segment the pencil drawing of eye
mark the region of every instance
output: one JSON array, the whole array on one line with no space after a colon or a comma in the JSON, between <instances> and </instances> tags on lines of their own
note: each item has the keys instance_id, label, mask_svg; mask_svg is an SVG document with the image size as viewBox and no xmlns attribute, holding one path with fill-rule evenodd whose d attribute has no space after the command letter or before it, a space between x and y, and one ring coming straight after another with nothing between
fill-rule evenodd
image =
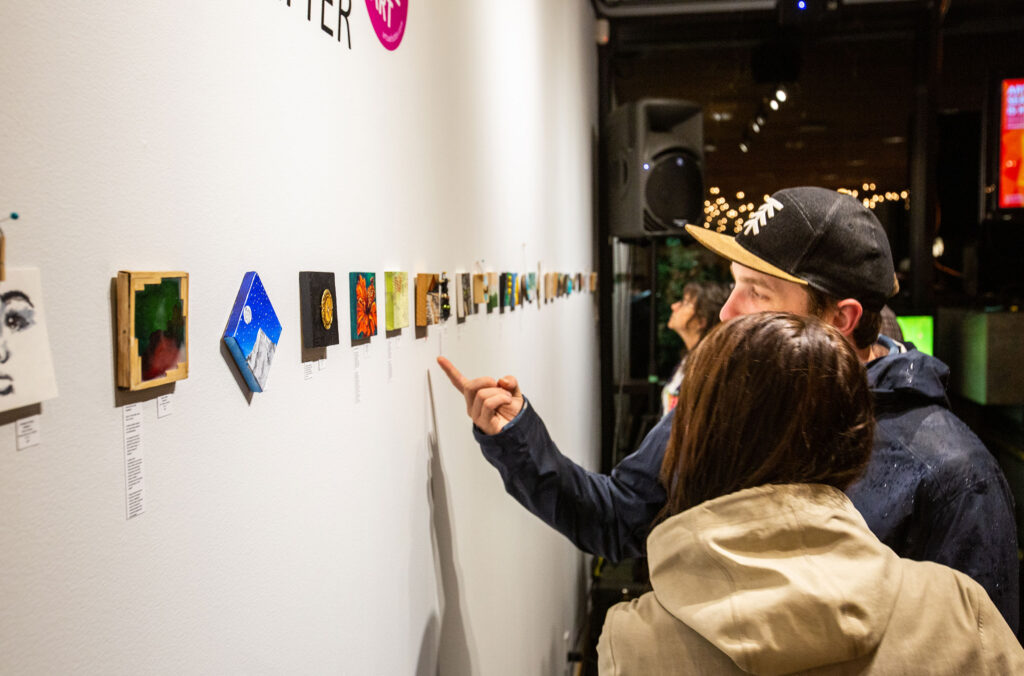
<instances>
[{"instance_id":1,"label":"pencil drawing of eye","mask_svg":"<svg viewBox=\"0 0 1024 676\"><path fill-rule=\"evenodd\" d=\"M4 327L12 332L18 332L26 329L35 324L35 309L29 297L21 291L11 290L0 296L0 303L3 309L3 319Z\"/></svg>"}]
</instances>

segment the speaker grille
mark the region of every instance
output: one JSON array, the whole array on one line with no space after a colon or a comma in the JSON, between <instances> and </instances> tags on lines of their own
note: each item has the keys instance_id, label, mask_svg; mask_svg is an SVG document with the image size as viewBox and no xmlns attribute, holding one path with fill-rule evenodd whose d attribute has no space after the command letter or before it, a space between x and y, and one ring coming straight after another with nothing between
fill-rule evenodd
<instances>
[{"instance_id":1,"label":"speaker grille","mask_svg":"<svg viewBox=\"0 0 1024 676\"><path fill-rule=\"evenodd\" d=\"M702 212L703 186L702 175L698 160L693 154L681 149L670 149L659 154L651 161L645 184L644 230L653 233L661 233L672 230L682 230L685 225L698 223Z\"/></svg>"}]
</instances>

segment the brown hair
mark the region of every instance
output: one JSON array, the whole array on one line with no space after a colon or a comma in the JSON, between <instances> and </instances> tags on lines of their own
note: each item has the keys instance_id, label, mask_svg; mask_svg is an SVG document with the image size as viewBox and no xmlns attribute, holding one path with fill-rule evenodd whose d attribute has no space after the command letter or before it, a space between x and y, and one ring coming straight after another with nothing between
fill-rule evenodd
<instances>
[{"instance_id":1,"label":"brown hair","mask_svg":"<svg viewBox=\"0 0 1024 676\"><path fill-rule=\"evenodd\" d=\"M714 328L694 350L687 361L673 427L659 476L667 492L667 504L659 515L660 520L711 499L739 490L766 484L821 483L844 489L861 474L871 454L874 426L871 398L863 365L841 332L817 318L774 312L741 316Z\"/></svg>"},{"instance_id":2,"label":"brown hair","mask_svg":"<svg viewBox=\"0 0 1024 676\"><path fill-rule=\"evenodd\" d=\"M862 349L869 347L877 341L880 332L882 319L880 311L873 311L863 308L861 317L851 335L852 340L857 348ZM837 306L839 299L833 296L812 287L806 287L808 295L808 309L810 314L819 317L824 316L825 312Z\"/></svg>"},{"instance_id":3,"label":"brown hair","mask_svg":"<svg viewBox=\"0 0 1024 676\"><path fill-rule=\"evenodd\" d=\"M712 281L694 281L686 284L683 289L682 296L684 301L688 298L693 298L694 311L690 321L703 320L704 324L701 333L701 338L720 322L720 310L727 300L731 292L731 285L724 283Z\"/></svg>"}]
</instances>

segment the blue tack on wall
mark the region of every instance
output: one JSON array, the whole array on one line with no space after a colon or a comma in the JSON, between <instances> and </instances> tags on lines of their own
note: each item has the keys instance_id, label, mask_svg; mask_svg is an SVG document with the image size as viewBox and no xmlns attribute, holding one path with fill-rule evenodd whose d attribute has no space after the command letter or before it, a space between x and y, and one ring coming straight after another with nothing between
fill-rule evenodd
<instances>
[{"instance_id":1,"label":"blue tack on wall","mask_svg":"<svg viewBox=\"0 0 1024 676\"><path fill-rule=\"evenodd\" d=\"M248 387L254 392L261 392L265 389L271 363L282 331L282 327L257 272L252 271L245 273L224 334L224 339Z\"/></svg>"}]
</instances>

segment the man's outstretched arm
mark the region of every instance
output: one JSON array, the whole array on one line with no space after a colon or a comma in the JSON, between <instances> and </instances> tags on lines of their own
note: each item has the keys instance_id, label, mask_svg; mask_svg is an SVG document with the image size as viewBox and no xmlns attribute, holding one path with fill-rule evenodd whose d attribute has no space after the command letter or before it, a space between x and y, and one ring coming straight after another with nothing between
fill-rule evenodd
<instances>
[{"instance_id":1,"label":"man's outstretched arm","mask_svg":"<svg viewBox=\"0 0 1024 676\"><path fill-rule=\"evenodd\" d=\"M560 453L533 407L527 405L513 377L467 379L446 359L442 357L437 360L454 385L466 397L467 411L475 426L474 434L487 460L498 469L509 493L530 511L567 537L580 549L615 561L642 554L652 521L665 501L665 494L657 478L671 428L671 416L666 417L648 435L638 450L613 469L611 476L587 471Z\"/></svg>"}]
</instances>

